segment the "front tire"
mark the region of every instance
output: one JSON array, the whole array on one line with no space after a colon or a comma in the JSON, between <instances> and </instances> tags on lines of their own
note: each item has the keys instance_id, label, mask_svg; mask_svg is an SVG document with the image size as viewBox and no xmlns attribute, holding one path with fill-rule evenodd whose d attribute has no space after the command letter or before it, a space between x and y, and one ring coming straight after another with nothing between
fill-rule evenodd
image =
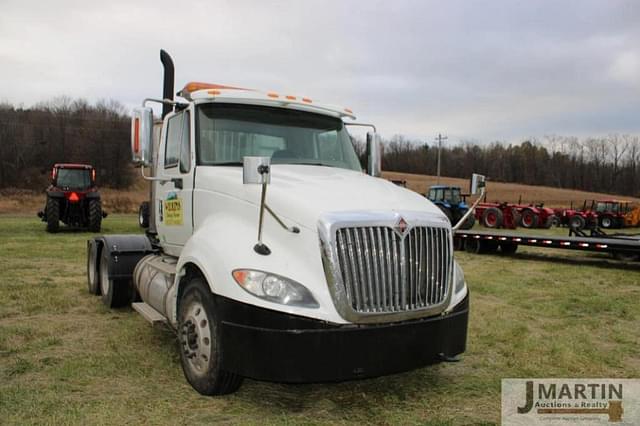
<instances>
[{"instance_id":1,"label":"front tire","mask_svg":"<svg viewBox=\"0 0 640 426\"><path fill-rule=\"evenodd\" d=\"M56 199L51 197L47 197L46 212L47 226L46 228L47 232L54 233L58 232L59 228L60 202Z\"/></svg>"},{"instance_id":2,"label":"front tire","mask_svg":"<svg viewBox=\"0 0 640 426\"><path fill-rule=\"evenodd\" d=\"M140 227L145 229L149 227L149 202L145 201L140 204L138 215L138 219Z\"/></svg>"},{"instance_id":3,"label":"front tire","mask_svg":"<svg viewBox=\"0 0 640 426\"><path fill-rule=\"evenodd\" d=\"M181 363L185 377L194 389L202 395L219 395L228 394L236 391L242 383L243 377L223 369L220 330L220 322L216 315L213 296L206 282L201 277L191 277L187 283L180 301L178 311L178 327Z\"/></svg>"}]
</instances>

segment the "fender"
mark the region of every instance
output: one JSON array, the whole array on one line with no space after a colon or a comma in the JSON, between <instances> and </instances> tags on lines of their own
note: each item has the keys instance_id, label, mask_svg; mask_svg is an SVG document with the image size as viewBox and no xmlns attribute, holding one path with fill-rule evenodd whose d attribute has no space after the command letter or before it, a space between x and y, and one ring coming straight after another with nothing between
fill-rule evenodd
<instances>
[{"instance_id":1,"label":"fender","mask_svg":"<svg viewBox=\"0 0 640 426\"><path fill-rule=\"evenodd\" d=\"M100 193L96 191L90 191L85 194L85 198L88 199L100 199Z\"/></svg>"},{"instance_id":2,"label":"fender","mask_svg":"<svg viewBox=\"0 0 640 426\"><path fill-rule=\"evenodd\" d=\"M149 240L146 235L104 235L91 238L99 245L101 252L107 250L109 262L108 267L109 277L112 279L131 279L133 275L133 270L140 259L146 255L155 252Z\"/></svg>"},{"instance_id":3,"label":"fender","mask_svg":"<svg viewBox=\"0 0 640 426\"><path fill-rule=\"evenodd\" d=\"M64 192L60 191L47 191L47 196L53 198L64 198Z\"/></svg>"}]
</instances>

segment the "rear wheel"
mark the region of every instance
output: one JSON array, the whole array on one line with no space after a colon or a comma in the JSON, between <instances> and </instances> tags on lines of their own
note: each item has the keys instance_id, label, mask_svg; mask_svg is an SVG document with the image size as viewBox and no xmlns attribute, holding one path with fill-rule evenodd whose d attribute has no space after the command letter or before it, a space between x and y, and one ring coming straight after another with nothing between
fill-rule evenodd
<instances>
[{"instance_id":1,"label":"rear wheel","mask_svg":"<svg viewBox=\"0 0 640 426\"><path fill-rule=\"evenodd\" d=\"M482 223L485 227L490 228L497 228L501 226L503 221L503 215L501 211L495 207L491 207L486 209L483 213L482 218Z\"/></svg>"},{"instance_id":2,"label":"rear wheel","mask_svg":"<svg viewBox=\"0 0 640 426\"><path fill-rule=\"evenodd\" d=\"M573 215L569 220L569 226L572 230L576 231L581 230L585 227L586 223L585 219L582 216L578 215Z\"/></svg>"},{"instance_id":3,"label":"rear wheel","mask_svg":"<svg viewBox=\"0 0 640 426\"><path fill-rule=\"evenodd\" d=\"M47 232L54 233L59 230L59 226L60 204L57 199L51 197L47 197L46 210L47 227L46 228Z\"/></svg>"},{"instance_id":4,"label":"rear wheel","mask_svg":"<svg viewBox=\"0 0 640 426\"><path fill-rule=\"evenodd\" d=\"M100 275L99 279L100 285L100 290L102 294L102 300L105 305L110 308L115 308L124 306L131 301L131 287L128 281L124 280L118 280L110 279L108 271L109 259L108 249L102 248L99 267Z\"/></svg>"},{"instance_id":5,"label":"rear wheel","mask_svg":"<svg viewBox=\"0 0 640 426\"><path fill-rule=\"evenodd\" d=\"M100 283L99 256L99 243L94 240L89 240L87 248L87 269L88 289L90 294L96 295L100 295Z\"/></svg>"},{"instance_id":6,"label":"rear wheel","mask_svg":"<svg viewBox=\"0 0 640 426\"><path fill-rule=\"evenodd\" d=\"M102 214L101 203L100 199L91 199L89 202L89 231L94 232L100 232L101 226Z\"/></svg>"},{"instance_id":7,"label":"rear wheel","mask_svg":"<svg viewBox=\"0 0 640 426\"><path fill-rule=\"evenodd\" d=\"M503 254L512 254L516 252L518 247L518 244L513 242L501 242L500 245L500 252Z\"/></svg>"},{"instance_id":8,"label":"rear wheel","mask_svg":"<svg viewBox=\"0 0 640 426\"><path fill-rule=\"evenodd\" d=\"M471 213L463 223L461 226L461 229L466 230L471 229L475 224L475 217L473 213Z\"/></svg>"},{"instance_id":9,"label":"rear wheel","mask_svg":"<svg viewBox=\"0 0 640 426\"><path fill-rule=\"evenodd\" d=\"M237 390L242 383L243 377L222 369L220 329L220 322L215 312L213 295L203 279L197 276L189 279L181 298L178 310L178 326L181 363L185 377L195 390L204 395L219 395L231 393Z\"/></svg>"},{"instance_id":10,"label":"rear wheel","mask_svg":"<svg viewBox=\"0 0 640 426\"><path fill-rule=\"evenodd\" d=\"M599 221L602 228L609 229L614 227L615 225L614 219L611 215L608 215L600 217Z\"/></svg>"},{"instance_id":11,"label":"rear wheel","mask_svg":"<svg viewBox=\"0 0 640 426\"><path fill-rule=\"evenodd\" d=\"M520 225L525 228L535 228L538 224L538 217L533 210L529 209L524 209L521 214Z\"/></svg>"}]
</instances>

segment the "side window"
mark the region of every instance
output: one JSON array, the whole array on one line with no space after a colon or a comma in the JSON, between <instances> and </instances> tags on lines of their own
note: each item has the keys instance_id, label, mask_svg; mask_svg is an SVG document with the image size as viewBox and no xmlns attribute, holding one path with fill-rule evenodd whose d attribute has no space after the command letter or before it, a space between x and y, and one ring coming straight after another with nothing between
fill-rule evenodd
<instances>
[{"instance_id":1,"label":"side window","mask_svg":"<svg viewBox=\"0 0 640 426\"><path fill-rule=\"evenodd\" d=\"M180 149L180 172L185 173L189 172L190 168L190 112L186 112L183 114L182 133Z\"/></svg>"},{"instance_id":2,"label":"side window","mask_svg":"<svg viewBox=\"0 0 640 426\"><path fill-rule=\"evenodd\" d=\"M165 169L175 167L179 164L180 146L182 131L183 113L172 117L168 120L167 129L167 137L165 149L165 154L164 165Z\"/></svg>"}]
</instances>

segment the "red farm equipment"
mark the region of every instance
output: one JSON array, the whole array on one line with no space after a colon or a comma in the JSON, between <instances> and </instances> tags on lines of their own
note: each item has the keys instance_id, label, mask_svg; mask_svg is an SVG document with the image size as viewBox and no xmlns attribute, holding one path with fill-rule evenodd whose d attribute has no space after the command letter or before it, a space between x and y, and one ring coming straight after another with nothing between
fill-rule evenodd
<instances>
[{"instance_id":1,"label":"red farm equipment","mask_svg":"<svg viewBox=\"0 0 640 426\"><path fill-rule=\"evenodd\" d=\"M47 224L46 230L53 233L59 231L59 222L78 228L85 228L92 232L100 232L102 219L108 215L102 211L100 195L96 186L96 171L91 165L79 164L58 163L53 166L51 174L51 183L46 192L47 197L44 210L39 212L38 216Z\"/></svg>"},{"instance_id":2,"label":"red farm equipment","mask_svg":"<svg viewBox=\"0 0 640 426\"><path fill-rule=\"evenodd\" d=\"M517 204L512 206L517 209L520 216L520 222L517 224L525 228L543 228L548 229L552 226L557 223L557 219L554 210L550 208L544 207L542 203L538 204L528 204L530 205Z\"/></svg>"},{"instance_id":3,"label":"red farm equipment","mask_svg":"<svg viewBox=\"0 0 640 426\"><path fill-rule=\"evenodd\" d=\"M507 203L487 202L483 202L478 204L475 210L475 216L477 221L487 228L501 228L516 229L520 220L520 215L515 207Z\"/></svg>"}]
</instances>

